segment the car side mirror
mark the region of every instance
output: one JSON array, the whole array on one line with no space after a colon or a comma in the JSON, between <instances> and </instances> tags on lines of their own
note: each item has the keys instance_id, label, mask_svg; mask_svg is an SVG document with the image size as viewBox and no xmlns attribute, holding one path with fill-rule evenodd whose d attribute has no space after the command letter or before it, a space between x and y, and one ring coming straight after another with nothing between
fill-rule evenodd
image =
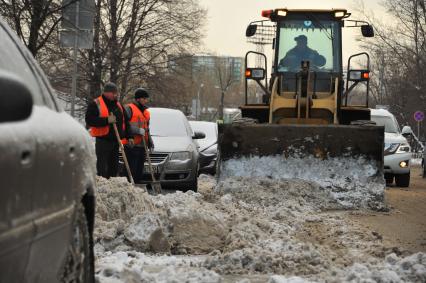
<instances>
[{"instance_id":1,"label":"car side mirror","mask_svg":"<svg viewBox=\"0 0 426 283\"><path fill-rule=\"evenodd\" d=\"M409 136L413 134L412 130L410 126L404 126L402 130L402 135L405 137Z\"/></svg>"},{"instance_id":2,"label":"car side mirror","mask_svg":"<svg viewBox=\"0 0 426 283\"><path fill-rule=\"evenodd\" d=\"M33 101L32 97L31 92L23 82L17 77L11 74L6 72L0 71L0 123L5 122L15 122L27 119L31 115L33 106Z\"/></svg>"},{"instance_id":3,"label":"car side mirror","mask_svg":"<svg viewBox=\"0 0 426 283\"><path fill-rule=\"evenodd\" d=\"M194 136L191 138L196 139L204 139L206 137L205 133L196 131L194 132Z\"/></svg>"},{"instance_id":4,"label":"car side mirror","mask_svg":"<svg viewBox=\"0 0 426 283\"><path fill-rule=\"evenodd\" d=\"M361 28L361 32L364 38L365 37L374 37L374 30L372 26L370 25L362 25Z\"/></svg>"},{"instance_id":5,"label":"car side mirror","mask_svg":"<svg viewBox=\"0 0 426 283\"><path fill-rule=\"evenodd\" d=\"M246 37L251 37L255 35L257 30L257 25L249 25L246 30Z\"/></svg>"}]
</instances>

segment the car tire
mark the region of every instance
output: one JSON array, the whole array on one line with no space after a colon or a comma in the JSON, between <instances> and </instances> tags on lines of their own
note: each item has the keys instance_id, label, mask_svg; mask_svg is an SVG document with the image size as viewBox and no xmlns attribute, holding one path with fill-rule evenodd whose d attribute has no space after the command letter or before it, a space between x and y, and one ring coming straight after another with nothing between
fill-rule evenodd
<instances>
[{"instance_id":1,"label":"car tire","mask_svg":"<svg viewBox=\"0 0 426 283\"><path fill-rule=\"evenodd\" d=\"M395 181L397 186L400 187L409 187L410 179L410 173L406 173L408 174L401 174L395 175Z\"/></svg>"},{"instance_id":2,"label":"car tire","mask_svg":"<svg viewBox=\"0 0 426 283\"><path fill-rule=\"evenodd\" d=\"M421 177L426 178L426 163L425 165L426 161L424 157L422 160L423 175L423 176Z\"/></svg>"},{"instance_id":3,"label":"car tire","mask_svg":"<svg viewBox=\"0 0 426 283\"><path fill-rule=\"evenodd\" d=\"M196 173L192 181L190 181L188 186L189 190L191 190L195 192L199 191L198 190L198 174L199 176L198 172Z\"/></svg>"},{"instance_id":4,"label":"car tire","mask_svg":"<svg viewBox=\"0 0 426 283\"><path fill-rule=\"evenodd\" d=\"M386 185L391 185L394 181L394 175L390 174L385 174L385 177Z\"/></svg>"},{"instance_id":5,"label":"car tire","mask_svg":"<svg viewBox=\"0 0 426 283\"><path fill-rule=\"evenodd\" d=\"M62 274L61 282L91 283L95 282L94 277L94 261L89 232L86 216L85 215L83 206L80 203L76 213L76 216L73 227L73 234L68 247L68 252Z\"/></svg>"}]
</instances>

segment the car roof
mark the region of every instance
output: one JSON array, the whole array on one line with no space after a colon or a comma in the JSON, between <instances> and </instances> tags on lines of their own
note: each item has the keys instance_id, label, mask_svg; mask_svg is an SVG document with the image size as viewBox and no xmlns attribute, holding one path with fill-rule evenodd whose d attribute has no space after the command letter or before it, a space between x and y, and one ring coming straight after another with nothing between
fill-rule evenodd
<instances>
[{"instance_id":1,"label":"car roof","mask_svg":"<svg viewBox=\"0 0 426 283\"><path fill-rule=\"evenodd\" d=\"M394 115L387 110L385 109L371 109L371 115L374 116L382 116L393 117Z\"/></svg>"},{"instance_id":2,"label":"car roof","mask_svg":"<svg viewBox=\"0 0 426 283\"><path fill-rule=\"evenodd\" d=\"M175 115L181 115L185 117L186 118L182 111L175 109L168 108L150 107L149 109L150 113L162 114Z\"/></svg>"}]
</instances>

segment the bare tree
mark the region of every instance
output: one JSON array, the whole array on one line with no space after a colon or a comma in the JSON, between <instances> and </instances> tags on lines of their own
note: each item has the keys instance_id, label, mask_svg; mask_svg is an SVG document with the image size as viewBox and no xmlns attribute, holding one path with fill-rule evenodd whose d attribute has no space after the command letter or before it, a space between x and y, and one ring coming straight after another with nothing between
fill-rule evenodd
<instances>
[{"instance_id":1,"label":"bare tree","mask_svg":"<svg viewBox=\"0 0 426 283\"><path fill-rule=\"evenodd\" d=\"M220 120L223 120L224 112L224 102L225 96L230 86L238 80L235 76L235 63L232 57L215 57L215 65L216 79L219 85L221 92L220 102L218 116Z\"/></svg>"},{"instance_id":2,"label":"bare tree","mask_svg":"<svg viewBox=\"0 0 426 283\"><path fill-rule=\"evenodd\" d=\"M0 0L0 13L15 31L33 55L36 57L38 52L47 44L56 30L61 18L61 12L64 7L62 5L60 0ZM67 5L72 4L74 0L68 3Z\"/></svg>"},{"instance_id":3,"label":"bare tree","mask_svg":"<svg viewBox=\"0 0 426 283\"><path fill-rule=\"evenodd\" d=\"M373 54L373 71L376 79L372 81L372 91L376 103L381 103L391 105L393 111L398 117L401 122L406 123L413 122L412 118L412 113L417 110L424 110L426 107L426 28L426 15L425 0L385 0L384 4L392 18L392 22L382 22L377 19L370 12L362 11L368 20L374 24L376 37L374 41L365 42L364 47L369 49L371 54ZM361 4L356 6L363 7Z\"/></svg>"},{"instance_id":4,"label":"bare tree","mask_svg":"<svg viewBox=\"0 0 426 283\"><path fill-rule=\"evenodd\" d=\"M206 11L199 6L199 0L95 0L96 10L94 29L94 41L92 50L80 50L79 55L80 74L78 88L80 97L89 100L98 95L104 82L113 81L118 84L123 98L127 95L132 93L136 87L149 85L158 87L153 92L159 93L169 88L163 85L174 80L165 79L164 72L167 68L168 58L173 54L191 53L199 46L202 37ZM69 92L71 68L71 53L69 49L59 49L57 28L60 21L61 0L0 0L0 12L14 28L39 61L43 68L50 77L55 87L60 89L65 93ZM162 84L153 82L161 78Z\"/></svg>"}]
</instances>

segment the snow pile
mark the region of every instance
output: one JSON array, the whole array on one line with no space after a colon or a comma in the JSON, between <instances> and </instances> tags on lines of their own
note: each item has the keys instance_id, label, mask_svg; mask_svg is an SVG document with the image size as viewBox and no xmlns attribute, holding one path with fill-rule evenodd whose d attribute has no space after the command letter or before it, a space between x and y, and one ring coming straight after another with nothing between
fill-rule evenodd
<instances>
[{"instance_id":1,"label":"snow pile","mask_svg":"<svg viewBox=\"0 0 426 283\"><path fill-rule=\"evenodd\" d=\"M341 282L345 281L366 282L382 281L387 282L424 282L426 263L426 255L421 253L405 258L390 255L385 258L387 252L382 243L382 237L374 232L363 230L344 215L348 206L340 199L335 197L335 193L317 182L295 179L241 176L222 179L217 185L214 178L202 175L199 181L199 193L189 191L184 193L179 191L155 196L147 194L143 189L131 187L124 178L98 179L97 210L95 229L97 279L101 282L266 282L274 283L289 282ZM356 200L350 199L353 195L347 194L346 200L359 205Z\"/></svg>"},{"instance_id":2,"label":"snow pile","mask_svg":"<svg viewBox=\"0 0 426 283\"><path fill-rule=\"evenodd\" d=\"M225 234L226 236L226 228L223 219L227 217L215 208L213 204L205 202L201 194L190 191L184 193L177 191L177 193L161 195L151 198L156 206L167 211L168 220L169 224L172 228L170 239L172 246L172 252L175 254L200 254L207 253L216 249L222 248Z\"/></svg>"},{"instance_id":3,"label":"snow pile","mask_svg":"<svg viewBox=\"0 0 426 283\"><path fill-rule=\"evenodd\" d=\"M133 249L142 252L158 252L180 254L204 254L223 247L226 228L223 222L224 216L214 208L213 204L205 203L201 194L190 191L183 193L179 191L173 194L154 196L149 195L145 190L130 185L125 178L112 178L108 180L98 177L97 202L97 207L94 236L98 244L96 248L99 252L112 251L125 251ZM205 177L204 188L206 192L212 189L214 185L213 180Z\"/></svg>"},{"instance_id":4,"label":"snow pile","mask_svg":"<svg viewBox=\"0 0 426 283\"><path fill-rule=\"evenodd\" d=\"M195 268L191 267L201 261L196 258L167 256L148 256L144 254L135 252L119 252L115 253L106 253L99 261L97 265L98 272L96 276L98 281L105 283L128 282L145 282L168 283L181 282L196 283L200 282L213 283L217 283L221 282L221 276L214 272L203 268Z\"/></svg>"},{"instance_id":5,"label":"snow pile","mask_svg":"<svg viewBox=\"0 0 426 283\"><path fill-rule=\"evenodd\" d=\"M377 166L370 160L349 157L320 159L312 156L301 158L297 157L271 156L263 157L255 156L253 157L243 157L236 159L232 159L222 162L221 173L221 179L226 180L231 177L244 177L256 179L259 178L279 180L291 180L298 179L306 181L319 186L321 190L328 191L331 198L347 209L368 208L378 210L384 209L384 194L385 184L383 176L377 176Z\"/></svg>"},{"instance_id":6,"label":"snow pile","mask_svg":"<svg viewBox=\"0 0 426 283\"><path fill-rule=\"evenodd\" d=\"M367 263L357 263L342 272L340 279L345 281L356 282L426 282L426 253L417 253L404 258L400 258L393 253L385 257L384 261L371 264Z\"/></svg>"},{"instance_id":7,"label":"snow pile","mask_svg":"<svg viewBox=\"0 0 426 283\"><path fill-rule=\"evenodd\" d=\"M171 249L167 239L169 231L167 224L167 216L166 212L156 207L149 195L143 188L134 187L128 183L126 178L116 178L106 179L98 177L97 182L96 205L96 213L94 235L97 244L94 248L99 251L106 251L113 250L117 251L135 249L141 251L167 252Z\"/></svg>"}]
</instances>

